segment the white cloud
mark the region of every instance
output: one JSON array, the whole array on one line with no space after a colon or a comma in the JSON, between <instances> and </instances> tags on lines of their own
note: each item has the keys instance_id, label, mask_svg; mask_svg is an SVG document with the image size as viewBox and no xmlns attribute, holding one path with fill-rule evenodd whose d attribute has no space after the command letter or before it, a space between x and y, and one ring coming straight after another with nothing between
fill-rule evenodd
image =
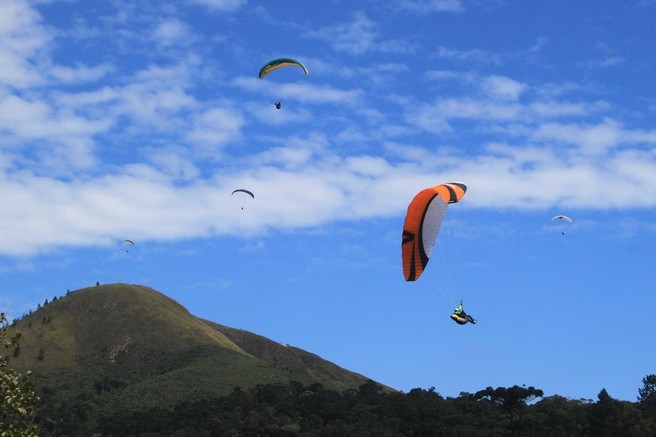
<instances>
[{"instance_id":1,"label":"white cloud","mask_svg":"<svg viewBox=\"0 0 656 437\"><path fill-rule=\"evenodd\" d=\"M167 87L154 83L133 83L120 90L120 101L117 102L117 109L119 113L131 116L134 121L139 121L148 124L157 124L160 128L165 128L163 121L170 119L171 116L195 105L195 99L178 86L174 87Z\"/></svg>"},{"instance_id":2,"label":"white cloud","mask_svg":"<svg viewBox=\"0 0 656 437\"><path fill-rule=\"evenodd\" d=\"M459 71L451 70L430 70L425 73L425 77L431 80L443 81L450 80L462 82L467 83L472 82L478 77L474 73L468 72Z\"/></svg>"},{"instance_id":3,"label":"white cloud","mask_svg":"<svg viewBox=\"0 0 656 437\"><path fill-rule=\"evenodd\" d=\"M348 53L354 55L362 55L371 51L390 53L402 53L414 50L414 45L404 40L380 40L379 26L373 21L362 11L357 11L353 14L353 18L350 22L331 26L325 26L318 29L306 32L307 35L324 41L331 45L335 51Z\"/></svg>"},{"instance_id":4,"label":"white cloud","mask_svg":"<svg viewBox=\"0 0 656 437\"><path fill-rule=\"evenodd\" d=\"M240 8L246 4L248 0L189 0L190 3L192 3L207 7L208 9L220 11L231 12L236 10Z\"/></svg>"},{"instance_id":5,"label":"white cloud","mask_svg":"<svg viewBox=\"0 0 656 437\"><path fill-rule=\"evenodd\" d=\"M367 52L372 46L377 36L376 24L365 15L361 10L355 13L352 21L348 23L327 27L323 27L317 30L309 31L308 35L325 41L332 45L335 50L339 52L345 52L356 55L361 55Z\"/></svg>"},{"instance_id":6,"label":"white cloud","mask_svg":"<svg viewBox=\"0 0 656 437\"><path fill-rule=\"evenodd\" d=\"M605 108L607 106L602 102L593 102L589 103L585 102L574 102L550 100L537 100L539 101L534 101L527 105L528 111L535 114L536 116L544 118L562 118L574 116L584 116Z\"/></svg>"},{"instance_id":7,"label":"white cloud","mask_svg":"<svg viewBox=\"0 0 656 437\"><path fill-rule=\"evenodd\" d=\"M489 121L505 121L510 122L520 119L525 108L523 105L513 102L500 102L493 100L466 98L439 99L433 103L426 103L410 107L405 118L411 123L429 132L436 133L449 132L452 128L450 121L459 119Z\"/></svg>"},{"instance_id":8,"label":"white cloud","mask_svg":"<svg viewBox=\"0 0 656 437\"><path fill-rule=\"evenodd\" d=\"M606 68L615 67L624 63L626 61L622 57L618 56L609 56L601 58L586 62L584 65L591 68Z\"/></svg>"},{"instance_id":9,"label":"white cloud","mask_svg":"<svg viewBox=\"0 0 656 437\"><path fill-rule=\"evenodd\" d=\"M363 93L361 90L342 90L327 86L317 86L297 83L295 84L285 84L278 87L281 96L293 97L302 101L321 104L356 104Z\"/></svg>"},{"instance_id":10,"label":"white cloud","mask_svg":"<svg viewBox=\"0 0 656 437\"><path fill-rule=\"evenodd\" d=\"M152 66L138 72L123 86L114 88L114 98L108 110L116 117L121 116L128 116L131 123L137 123L149 127L155 126L162 130L177 129L182 121L175 119L198 105L196 99L186 90L190 80L190 60L166 67Z\"/></svg>"},{"instance_id":11,"label":"white cloud","mask_svg":"<svg viewBox=\"0 0 656 437\"><path fill-rule=\"evenodd\" d=\"M232 82L239 87L254 92L271 96L273 95L282 99L287 98L299 99L299 101L317 104L343 104L354 105L358 103L364 91L358 89L344 90L326 85L318 85L304 81L299 81L291 83L286 83L274 82L248 77L238 77Z\"/></svg>"},{"instance_id":12,"label":"white cloud","mask_svg":"<svg viewBox=\"0 0 656 437\"><path fill-rule=\"evenodd\" d=\"M157 25L153 32L152 36L158 44L165 46L169 46L177 44L181 42L186 43L190 36L189 29L186 23L174 18L170 18L162 21Z\"/></svg>"},{"instance_id":13,"label":"white cloud","mask_svg":"<svg viewBox=\"0 0 656 437\"><path fill-rule=\"evenodd\" d=\"M148 160L153 164L155 168L163 173L172 180L192 181L200 176L200 171L198 168L188 156L189 154L187 149L180 147L170 147L168 148L160 147L158 148L151 148L145 151Z\"/></svg>"},{"instance_id":14,"label":"white cloud","mask_svg":"<svg viewBox=\"0 0 656 437\"><path fill-rule=\"evenodd\" d=\"M378 85L386 85L393 84L395 79L401 74L407 73L410 68L407 64L401 63L390 63L376 64L370 67L357 69L357 74L365 75L369 77L373 84Z\"/></svg>"},{"instance_id":15,"label":"white cloud","mask_svg":"<svg viewBox=\"0 0 656 437\"><path fill-rule=\"evenodd\" d=\"M114 235L140 235L142 239L162 240L239 232L255 235L271 229L307 228L339 220L355 220L402 214L407 202L418 188L435 183L435 178L464 180L469 186L468 207L542 209L557 205L570 207L617 208L656 207L656 154L651 150L613 148L596 150L604 159L589 159L588 142L612 132L619 138L653 139L653 133L628 130L614 121L605 121L598 125L555 125L538 133L540 145L491 144L477 155L462 160L463 150L442 148L436 161L435 152L420 146L406 146L400 143L388 143L384 149L403 159L387 159L373 155L362 155L343 158L313 141L268 150L252 157L247 168L217 174L212 182L203 180L189 161L180 161L177 153L165 152L153 160L163 171L143 164L126 167L119 173L66 183L24 172L4 174L0 179L0 209L9 212L0 217L0 224L11 236L0 241L0 251L7 253L30 253L63 245L101 244ZM229 194L235 187L246 187L256 193L256 199L244 212ZM576 141L576 147L566 151L544 144L548 141ZM217 113L209 110L206 120L214 120ZM182 175L185 185L176 185L173 181Z\"/></svg>"},{"instance_id":16,"label":"white cloud","mask_svg":"<svg viewBox=\"0 0 656 437\"><path fill-rule=\"evenodd\" d=\"M334 60L318 55L310 76L257 79L250 61L213 75L221 61L194 55L192 30L179 19L153 17L144 28L148 36L131 40L142 50L190 44L189 54L172 62L152 56L140 61L116 51L112 60L74 61L64 66L49 58L50 35L23 2L3 2L8 16L16 16L26 33L9 22L6 41L0 43L11 69L24 75L24 82L0 78L0 211L0 223L5 235L0 241L0 253L35 253L69 245L103 245L122 235L139 235L142 240L169 240L239 232L257 236L273 229L296 229L321 226L342 220L358 220L401 215L417 190L438 180L462 180L471 186L466 203L473 208L545 209L555 205L598 208L632 208L637 205L656 208L656 131L648 125L635 128L615 114L610 102L586 98L584 88L572 81L527 83L502 72L492 75L446 69L422 74L409 63L383 63L365 59L333 74ZM307 36L325 40L338 51L356 55L402 49L404 41L383 41L381 27L363 12L355 12L347 23L320 28ZM457 50L440 48L437 56L464 61L499 62L501 58L482 50ZM458 9L462 2L404 2L425 12ZM256 191L256 199L243 210L230 193L238 186ZM405 93L405 77L416 73L416 78L434 81L416 93ZM245 2L207 2L217 9L235 10ZM395 95L372 92L399 79ZM114 16L115 23L131 23L128 9ZM282 110L273 109L273 100L283 100Z\"/></svg>"},{"instance_id":17,"label":"white cloud","mask_svg":"<svg viewBox=\"0 0 656 437\"><path fill-rule=\"evenodd\" d=\"M14 95L0 96L0 127L5 133L22 140L44 140L65 142L65 138L87 137L104 130L108 127L106 122L85 119L76 115L69 110L53 107L41 100L27 100Z\"/></svg>"},{"instance_id":18,"label":"white cloud","mask_svg":"<svg viewBox=\"0 0 656 437\"><path fill-rule=\"evenodd\" d=\"M439 57L462 61L475 62L486 64L500 64L502 59L501 55L493 53L480 49L460 50L443 47L439 47L435 54Z\"/></svg>"},{"instance_id":19,"label":"white cloud","mask_svg":"<svg viewBox=\"0 0 656 437\"><path fill-rule=\"evenodd\" d=\"M70 83L77 84L85 82L94 82L104 77L115 70L115 68L109 64L104 64L92 67L90 67L80 64L79 64L74 67L54 66L49 72L56 80L65 83Z\"/></svg>"},{"instance_id":20,"label":"white cloud","mask_svg":"<svg viewBox=\"0 0 656 437\"><path fill-rule=\"evenodd\" d=\"M0 4L0 66L0 84L21 88L43 82L42 75L34 65L40 61L40 53L47 48L52 38L52 33L43 26L39 15L31 8L27 2L20 0L3 0Z\"/></svg>"},{"instance_id":21,"label":"white cloud","mask_svg":"<svg viewBox=\"0 0 656 437\"><path fill-rule=\"evenodd\" d=\"M431 102L424 103L406 102L406 121L431 133L443 133L453 130L452 122L457 120L474 121L481 123L477 129L509 133L508 127L518 128L533 125L533 129L551 120L575 117L581 118L601 114L609 108L607 103L602 101L584 101L574 102L562 99L558 100L544 95L543 88L530 86L507 77L495 76L474 79L472 83L479 83L480 95L473 97L450 97L438 98ZM548 124L542 128L549 130ZM519 96L525 96L521 102ZM470 91L469 96L476 95Z\"/></svg>"},{"instance_id":22,"label":"white cloud","mask_svg":"<svg viewBox=\"0 0 656 437\"><path fill-rule=\"evenodd\" d=\"M310 163L315 153L309 148L293 146L294 147L278 147L272 148L256 156L252 157L253 162L259 165L267 164L287 169L300 168Z\"/></svg>"},{"instance_id":23,"label":"white cloud","mask_svg":"<svg viewBox=\"0 0 656 437\"><path fill-rule=\"evenodd\" d=\"M228 108L217 107L208 109L194 118L193 125L186 136L187 140L197 145L197 150L205 156L211 156L215 154L224 146L228 143L239 139L241 134L241 130L245 123L243 117L238 113Z\"/></svg>"},{"instance_id":24,"label":"white cloud","mask_svg":"<svg viewBox=\"0 0 656 437\"><path fill-rule=\"evenodd\" d=\"M526 85L507 77L499 76L488 76L483 83L484 88L494 97L497 97L506 100L518 100L522 92L526 89Z\"/></svg>"},{"instance_id":25,"label":"white cloud","mask_svg":"<svg viewBox=\"0 0 656 437\"><path fill-rule=\"evenodd\" d=\"M557 122L540 124L537 128L532 136L534 140L540 141L555 142L570 145L576 145L580 151L588 155L594 155L605 154L608 149L615 148L624 135L622 126L616 121L611 119L607 119L599 123L592 124L582 123L563 123Z\"/></svg>"},{"instance_id":26,"label":"white cloud","mask_svg":"<svg viewBox=\"0 0 656 437\"><path fill-rule=\"evenodd\" d=\"M399 0L397 3L399 8L413 12L426 13L449 12L460 12L465 9L462 0Z\"/></svg>"}]
</instances>

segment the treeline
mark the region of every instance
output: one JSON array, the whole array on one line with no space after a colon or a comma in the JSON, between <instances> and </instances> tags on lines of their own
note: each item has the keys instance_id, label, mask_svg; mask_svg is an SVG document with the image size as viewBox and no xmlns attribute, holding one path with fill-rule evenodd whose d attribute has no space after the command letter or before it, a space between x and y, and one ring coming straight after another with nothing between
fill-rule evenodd
<instances>
[{"instance_id":1,"label":"treeline","mask_svg":"<svg viewBox=\"0 0 656 437\"><path fill-rule=\"evenodd\" d=\"M530 436L534 437L583 436L656 436L656 376L650 375L644 379L638 402L614 400L604 389L599 393L597 401L568 399L560 396L543 397L542 391L532 387L488 388L473 394L463 393L455 398L444 398L433 389L414 389L407 393L392 392L371 381L354 390L339 392L326 389L321 384L305 385L299 383L259 385L249 390L235 389L228 396L180 404L173 409L155 408L145 411L118 411L101 415L93 415L66 422L47 420L41 422L41 435L88 435L99 433L105 436L337 436Z\"/></svg>"},{"instance_id":2,"label":"treeline","mask_svg":"<svg viewBox=\"0 0 656 437\"><path fill-rule=\"evenodd\" d=\"M43 304L39 303L38 302L36 312L42 308L44 308L51 303L53 303L62 298L63 296L57 297L59 296L54 296L51 301L46 298ZM20 317L13 318L12 321L11 326L15 326L18 322L33 314L33 310L29 310L27 313L23 313ZM42 321L44 323L50 323L50 317L44 317ZM66 297L71 293L70 289L66 293ZM31 322L30 325L31 327Z\"/></svg>"}]
</instances>

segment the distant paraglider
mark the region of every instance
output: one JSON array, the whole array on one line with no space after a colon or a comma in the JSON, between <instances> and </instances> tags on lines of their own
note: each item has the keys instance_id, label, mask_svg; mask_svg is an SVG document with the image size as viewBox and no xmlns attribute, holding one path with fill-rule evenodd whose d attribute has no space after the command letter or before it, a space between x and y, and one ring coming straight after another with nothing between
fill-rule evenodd
<instances>
[{"instance_id":1,"label":"distant paraglider","mask_svg":"<svg viewBox=\"0 0 656 437\"><path fill-rule=\"evenodd\" d=\"M271 72L280 68L288 66L296 66L304 71L305 75L309 75L308 69L300 62L290 58L278 58L268 62L260 69L259 74L259 78L262 79L266 76Z\"/></svg>"},{"instance_id":2,"label":"distant paraglider","mask_svg":"<svg viewBox=\"0 0 656 437\"><path fill-rule=\"evenodd\" d=\"M135 244L133 240L129 239L125 239L123 242L128 245L134 246ZM126 248L126 252L129 252L128 248L127 250Z\"/></svg>"},{"instance_id":3,"label":"distant paraglider","mask_svg":"<svg viewBox=\"0 0 656 437\"><path fill-rule=\"evenodd\" d=\"M569 217L565 215L555 215L551 220L552 224L554 222L565 222L571 224L573 224L573 220ZM565 231L561 231L561 235L565 235Z\"/></svg>"},{"instance_id":4,"label":"distant paraglider","mask_svg":"<svg viewBox=\"0 0 656 437\"><path fill-rule=\"evenodd\" d=\"M573 220L569 217L565 215L556 215L550 220L553 222L557 220L561 220L565 221L569 223L573 223Z\"/></svg>"},{"instance_id":5,"label":"distant paraglider","mask_svg":"<svg viewBox=\"0 0 656 437\"><path fill-rule=\"evenodd\" d=\"M250 190L239 188L241 189L235 189L232 193L231 195L235 195L235 193L244 193L254 199L255 196L254 195ZM242 205L241 209L243 210L244 208Z\"/></svg>"},{"instance_id":6,"label":"distant paraglider","mask_svg":"<svg viewBox=\"0 0 656 437\"><path fill-rule=\"evenodd\" d=\"M232 192L232 196L233 195L238 192L242 192L247 194L252 198L254 198L255 197L253 193L251 191L244 189L236 189Z\"/></svg>"}]
</instances>

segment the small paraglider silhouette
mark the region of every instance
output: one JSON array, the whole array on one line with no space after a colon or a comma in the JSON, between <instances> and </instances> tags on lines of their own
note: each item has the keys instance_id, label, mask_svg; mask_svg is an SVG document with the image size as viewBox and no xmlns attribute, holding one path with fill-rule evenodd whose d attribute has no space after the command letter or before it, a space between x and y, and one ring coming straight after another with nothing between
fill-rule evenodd
<instances>
[{"instance_id":1,"label":"small paraglider silhouette","mask_svg":"<svg viewBox=\"0 0 656 437\"><path fill-rule=\"evenodd\" d=\"M251 191L244 189L237 189L233 191L232 194L233 195L238 192L240 192L244 193L248 195L252 198L254 199L255 196L254 195ZM244 208L242 205L241 209L243 210Z\"/></svg>"},{"instance_id":2,"label":"small paraglider silhouette","mask_svg":"<svg viewBox=\"0 0 656 437\"><path fill-rule=\"evenodd\" d=\"M569 217L565 215L555 215L551 220L552 224L554 222L563 221L567 223L572 224L573 222L573 220ZM561 231L561 235L565 235L565 231Z\"/></svg>"},{"instance_id":3,"label":"small paraglider silhouette","mask_svg":"<svg viewBox=\"0 0 656 437\"><path fill-rule=\"evenodd\" d=\"M280 109L281 107L281 103L280 101L276 101L274 104L276 108L276 109Z\"/></svg>"},{"instance_id":4,"label":"small paraglider silhouette","mask_svg":"<svg viewBox=\"0 0 656 437\"><path fill-rule=\"evenodd\" d=\"M133 240L127 239L125 239L124 242L126 244L132 245L133 246L135 244ZM129 252L129 249L126 249L126 252Z\"/></svg>"}]
</instances>

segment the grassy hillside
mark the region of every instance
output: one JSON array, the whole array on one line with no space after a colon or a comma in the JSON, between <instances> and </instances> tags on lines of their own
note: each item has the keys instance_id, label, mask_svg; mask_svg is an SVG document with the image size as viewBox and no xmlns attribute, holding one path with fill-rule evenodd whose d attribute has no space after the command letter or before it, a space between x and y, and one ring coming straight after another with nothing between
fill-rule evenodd
<instances>
[{"instance_id":1,"label":"grassy hillside","mask_svg":"<svg viewBox=\"0 0 656 437\"><path fill-rule=\"evenodd\" d=\"M191 315L181 305L160 293L147 287L121 284L113 284L81 289L46 305L17 323L15 328L22 333L21 353L14 365L35 371L55 365L59 367L79 367L82 362L89 360L109 364L124 364L129 361L138 368L138 362L168 350L188 349L199 345L215 345L240 353L244 352L222 334ZM42 348L44 360L33 360Z\"/></svg>"},{"instance_id":2,"label":"grassy hillside","mask_svg":"<svg viewBox=\"0 0 656 437\"><path fill-rule=\"evenodd\" d=\"M286 370L296 376L298 380L313 381L319 381L328 388L340 390L357 387L369 380L363 376L344 369L311 353L289 345L274 342L264 337L242 330L234 329L211 322L205 321L210 325L226 336L242 350L264 361Z\"/></svg>"},{"instance_id":3,"label":"grassy hillside","mask_svg":"<svg viewBox=\"0 0 656 437\"><path fill-rule=\"evenodd\" d=\"M300 349L289 347L248 332L227 327L195 317L175 301L148 287L122 284L111 284L77 290L44 306L16 323L11 329L22 333L20 349L9 353L11 368L33 371L44 402L52 411L82 409L86 411L122 408L146 408L152 406L172 406L184 401L227 394L235 387L247 388L262 383L297 381L305 383L319 382L333 389L356 388L366 381L365 377L348 371Z\"/></svg>"}]
</instances>

